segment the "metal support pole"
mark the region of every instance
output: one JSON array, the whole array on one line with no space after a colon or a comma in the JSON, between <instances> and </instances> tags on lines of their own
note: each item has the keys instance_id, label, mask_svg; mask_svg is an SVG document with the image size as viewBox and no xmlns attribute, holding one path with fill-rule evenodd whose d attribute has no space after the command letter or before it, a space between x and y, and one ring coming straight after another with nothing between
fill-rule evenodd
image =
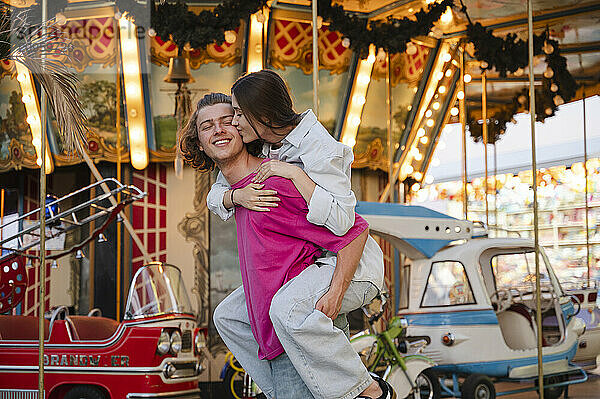
<instances>
[{"instance_id":1,"label":"metal support pole","mask_svg":"<svg viewBox=\"0 0 600 399\"><path fill-rule=\"evenodd\" d=\"M459 114L462 136L462 172L463 194L463 208L464 218L468 220L468 193L467 188L468 184L467 167L467 152L466 147L467 143L466 130L466 122L467 118L466 111L466 86L464 81L465 69L465 52L463 46L460 57L460 68L461 74L459 86L460 89L463 93L463 98L459 100L460 113Z\"/></svg>"},{"instance_id":2,"label":"metal support pole","mask_svg":"<svg viewBox=\"0 0 600 399\"><path fill-rule=\"evenodd\" d=\"M46 279L45 232L46 222L45 218L46 176L46 162L47 106L47 97L45 91L41 89L40 103L41 101L41 111L40 115L41 123L41 146L40 155L41 159L40 170L40 189L39 193L40 213L40 217L39 272L38 277L39 281L38 292L39 307L38 312L38 347L38 364L39 368L38 381L38 399L45 399L44 384L44 350L45 328L45 311ZM47 22L47 0L42 0L41 4L42 12L42 26ZM42 65L45 66L45 54L42 54ZM47 28L43 26L44 34Z\"/></svg>"},{"instance_id":3,"label":"metal support pole","mask_svg":"<svg viewBox=\"0 0 600 399\"><path fill-rule=\"evenodd\" d=\"M536 157L535 116L534 56L533 41L533 11L532 0L528 0L527 4L528 20L529 74L530 119L531 127L532 161L532 174L534 226L535 264L536 308L537 340L537 349L538 371L539 393L540 399L544 399L543 359L542 344L542 323L541 300L540 267L540 263L539 256L540 252L539 243L538 206L537 197L537 161Z\"/></svg>"},{"instance_id":4,"label":"metal support pole","mask_svg":"<svg viewBox=\"0 0 600 399\"><path fill-rule=\"evenodd\" d=\"M313 63L313 109L314 112L317 117L319 116L318 93L319 80L318 77L319 58L318 49L318 38L317 15L317 0L312 0L312 51L313 55L312 59Z\"/></svg>"},{"instance_id":5,"label":"metal support pole","mask_svg":"<svg viewBox=\"0 0 600 399\"><path fill-rule=\"evenodd\" d=\"M122 164L121 153L121 84L121 65L122 61L120 49L120 46L116 46L117 60L116 65L117 69L116 88L116 130L117 138L116 151L117 155L116 172L116 177L119 182L121 182L121 168ZM121 302L121 224L117 222L116 225L116 320L120 322ZM117 42L120 43L120 28L116 29L117 35ZM121 197L121 193L117 192L117 202L120 202Z\"/></svg>"},{"instance_id":6,"label":"metal support pole","mask_svg":"<svg viewBox=\"0 0 600 399\"><path fill-rule=\"evenodd\" d=\"M585 188L585 218L586 240L586 255L587 277L587 287L590 288L590 255L589 232L589 219L588 176L589 171L587 165L588 156L587 147L587 135L586 112L586 106L585 87L583 87L582 97L583 109L583 133L584 155Z\"/></svg>"},{"instance_id":7,"label":"metal support pole","mask_svg":"<svg viewBox=\"0 0 600 399\"><path fill-rule=\"evenodd\" d=\"M390 189L389 202L394 202L394 197L391 193L394 188L393 179L393 151L392 128L392 114L391 93L392 89L391 82L391 57L389 53L387 53L386 56L387 67L386 72L386 102L387 130L388 152L388 182Z\"/></svg>"},{"instance_id":8,"label":"metal support pole","mask_svg":"<svg viewBox=\"0 0 600 399\"><path fill-rule=\"evenodd\" d=\"M498 219L498 209L497 198L498 194L497 181L498 174L497 169L497 144L496 140L493 144L494 167L494 221L494 225L496 228L495 230L497 235Z\"/></svg>"},{"instance_id":9,"label":"metal support pole","mask_svg":"<svg viewBox=\"0 0 600 399\"><path fill-rule=\"evenodd\" d=\"M482 131L484 150L485 179L484 181L485 199L485 213L486 225L489 225L489 218L488 195L488 137L487 114L487 101L486 78L486 71L484 70L481 77L482 83L482 118L483 122L482 127Z\"/></svg>"}]
</instances>

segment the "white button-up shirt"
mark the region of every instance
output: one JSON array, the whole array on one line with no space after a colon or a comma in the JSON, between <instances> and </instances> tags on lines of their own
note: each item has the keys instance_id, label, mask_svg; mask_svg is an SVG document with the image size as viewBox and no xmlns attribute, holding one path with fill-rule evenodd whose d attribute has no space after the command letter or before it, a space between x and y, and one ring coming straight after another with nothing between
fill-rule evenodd
<instances>
[{"instance_id":1,"label":"white button-up shirt","mask_svg":"<svg viewBox=\"0 0 600 399\"><path fill-rule=\"evenodd\" d=\"M315 182L316 186L308 205L307 219L310 223L325 227L338 236L344 235L354 225L356 198L351 188L351 167L353 160L353 153L351 148L335 140L317 119L311 109L302 114L302 120L282 141L278 153L279 160L298 166ZM383 253L373 238L369 236L360 262L354 277L355 281L372 281L380 290L383 285ZM207 205L210 211L225 220L233 215L234 209L228 210L223 206L223 195L231 188L220 171L207 197ZM335 265L336 255L332 253L328 253L317 261ZM266 143L263 149L263 154L268 155L271 145Z\"/></svg>"}]
</instances>

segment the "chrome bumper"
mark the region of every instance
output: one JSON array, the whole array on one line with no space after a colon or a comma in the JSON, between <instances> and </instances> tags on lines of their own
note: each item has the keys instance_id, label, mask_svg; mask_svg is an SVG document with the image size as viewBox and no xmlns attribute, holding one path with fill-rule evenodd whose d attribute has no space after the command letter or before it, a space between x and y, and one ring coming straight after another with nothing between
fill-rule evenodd
<instances>
[{"instance_id":1,"label":"chrome bumper","mask_svg":"<svg viewBox=\"0 0 600 399\"><path fill-rule=\"evenodd\" d=\"M200 389L199 388L183 391L172 392L154 393L130 393L127 395L127 399L137 399L154 398L169 399L173 398L182 399L199 399Z\"/></svg>"}]
</instances>

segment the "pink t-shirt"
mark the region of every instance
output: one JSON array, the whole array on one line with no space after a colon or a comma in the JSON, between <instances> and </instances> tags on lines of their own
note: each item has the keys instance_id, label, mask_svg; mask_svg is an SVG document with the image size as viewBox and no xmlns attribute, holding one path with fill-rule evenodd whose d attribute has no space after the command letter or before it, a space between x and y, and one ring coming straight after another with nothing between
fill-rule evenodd
<instances>
[{"instance_id":1,"label":"pink t-shirt","mask_svg":"<svg viewBox=\"0 0 600 399\"><path fill-rule=\"evenodd\" d=\"M260 359L272 359L284 352L283 348L276 335L269 316L269 309L273 296L285 283L296 276L320 257L324 249L334 252L338 252L369 227L367 222L357 214L354 226L343 237L338 237L324 227L313 225L306 220L308 209L307 203L290 180L274 176L264 181L264 189L276 190L280 199L279 205L268 212L251 211L242 207L237 207L235 213L237 232L239 259L249 318L254 336L259 346L258 355ZM249 184L255 174L252 173L231 187L241 188Z\"/></svg>"}]
</instances>

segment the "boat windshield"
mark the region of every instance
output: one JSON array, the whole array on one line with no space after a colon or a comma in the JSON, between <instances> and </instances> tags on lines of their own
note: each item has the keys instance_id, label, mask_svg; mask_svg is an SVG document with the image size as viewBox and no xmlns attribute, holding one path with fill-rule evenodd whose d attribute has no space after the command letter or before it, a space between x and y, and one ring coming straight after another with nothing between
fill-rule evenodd
<instances>
[{"instance_id":1,"label":"boat windshield","mask_svg":"<svg viewBox=\"0 0 600 399\"><path fill-rule=\"evenodd\" d=\"M177 267L171 265L158 263L152 263L139 269L135 276L131 286L127 303L125 315L125 319L130 319L154 316L171 313L185 313L194 314L191 305L180 271Z\"/></svg>"}]
</instances>

